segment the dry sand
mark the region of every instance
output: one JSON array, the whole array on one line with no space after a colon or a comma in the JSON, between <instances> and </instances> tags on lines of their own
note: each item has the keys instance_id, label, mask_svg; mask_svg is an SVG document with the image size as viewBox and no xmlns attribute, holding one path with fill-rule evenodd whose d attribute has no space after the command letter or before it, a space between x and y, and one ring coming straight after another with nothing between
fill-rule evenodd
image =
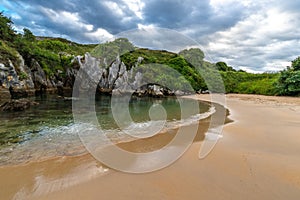
<instances>
[{"instance_id":1,"label":"dry sand","mask_svg":"<svg viewBox=\"0 0 300 200\"><path fill-rule=\"evenodd\" d=\"M230 111L230 118L235 121L226 125L223 130L224 137L220 140L211 153L205 159L199 160L198 154L202 141L195 141L189 150L177 161L172 165L156 172L145 174L129 174L107 169L88 155L72 158L59 158L47 161L20 166L0 167L0 199L131 199L198 199L273 199L300 199L300 98L276 97L270 97L254 95L230 95L226 97L227 107ZM141 141L136 143L124 144L124 148L137 148L145 142ZM209 95L198 95L191 98L209 100ZM201 132L207 130L203 124Z\"/></svg>"}]
</instances>

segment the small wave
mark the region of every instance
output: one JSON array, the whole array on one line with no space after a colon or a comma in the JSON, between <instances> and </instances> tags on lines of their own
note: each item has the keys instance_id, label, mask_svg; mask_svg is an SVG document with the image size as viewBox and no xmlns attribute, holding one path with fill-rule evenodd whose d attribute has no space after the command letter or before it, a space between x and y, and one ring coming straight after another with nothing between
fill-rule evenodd
<instances>
[{"instance_id":1,"label":"small wave","mask_svg":"<svg viewBox=\"0 0 300 200\"><path fill-rule=\"evenodd\" d=\"M223 138L223 135L215 133L214 133L209 132L205 134L205 139L211 141L215 141L221 138Z\"/></svg>"},{"instance_id":2,"label":"small wave","mask_svg":"<svg viewBox=\"0 0 300 200\"><path fill-rule=\"evenodd\" d=\"M122 130L113 130L109 132L110 137L117 139L114 141L119 141L126 140L126 141L131 138L130 137L126 137L126 134L132 136L136 138L145 138L153 136L156 134L164 132L168 132L170 130L178 128L178 127L192 125L197 123L201 120L207 118L217 111L216 110L214 106L211 106L207 112L190 116L189 118L179 120L165 121L159 120L155 121L139 122L133 122L128 126ZM115 137L113 136L115 133Z\"/></svg>"},{"instance_id":3,"label":"small wave","mask_svg":"<svg viewBox=\"0 0 300 200\"><path fill-rule=\"evenodd\" d=\"M84 154L87 152L79 136L81 134L87 134L85 139L92 141L99 132L91 131L98 128L90 124L78 123L71 123L67 125L56 127L44 127L41 129L36 137L24 140L22 143L13 145L0 149L0 165L15 164L24 163L30 161L37 161L59 156L74 156ZM143 138L152 136L158 133L165 132L182 126L186 126L197 123L202 119L204 119L212 115L217 110L212 106L207 112L190 116L189 118L179 120L161 121L152 121L132 123L123 129L124 130L118 129L104 130L105 135L107 135L107 141L100 141L104 144L108 144L112 142L122 142L132 140L135 138Z\"/></svg>"},{"instance_id":4,"label":"small wave","mask_svg":"<svg viewBox=\"0 0 300 200\"><path fill-rule=\"evenodd\" d=\"M211 106L207 112L199 114L193 115L187 119L180 120L181 124L179 125L184 126L190 125L196 123L201 120L207 118L216 112L216 110L214 106Z\"/></svg>"},{"instance_id":5,"label":"small wave","mask_svg":"<svg viewBox=\"0 0 300 200\"><path fill-rule=\"evenodd\" d=\"M42 160L48 158L59 156L66 156L79 155L85 153L85 149L80 140L77 134L77 131L84 131L86 127L79 124L69 124L69 125L53 128L45 127L39 131L39 136L26 140L21 143L12 145L8 147L0 149L0 154L3 154L0 158L0 165L10 164L14 164L23 163L29 161Z\"/></svg>"}]
</instances>

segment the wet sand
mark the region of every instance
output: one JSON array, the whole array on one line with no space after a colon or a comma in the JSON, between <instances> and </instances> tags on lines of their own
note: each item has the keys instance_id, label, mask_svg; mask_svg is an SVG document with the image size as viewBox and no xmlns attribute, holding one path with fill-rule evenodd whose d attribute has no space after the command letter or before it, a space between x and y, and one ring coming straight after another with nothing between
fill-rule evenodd
<instances>
[{"instance_id":1,"label":"wet sand","mask_svg":"<svg viewBox=\"0 0 300 200\"><path fill-rule=\"evenodd\" d=\"M207 124L201 125L198 134L198 138L180 159L168 167L155 172L144 174L128 174L109 169L93 159L89 154L83 156L58 158L51 160L23 165L6 167L0 167L0 189L1 199L132 199L237 199L299 199L300 195L300 98L276 97L269 97L254 95L230 95L226 97L227 107L230 111L230 118L235 121L226 125L223 130L224 137L220 140L211 153L206 158L199 160L198 154L203 138L203 134L207 129ZM134 142L122 144L123 148L139 151L148 145L146 139ZM153 148L159 148L162 143L166 142L168 137L162 135L151 140L151 144L157 144ZM189 98L209 100L209 95L198 95ZM187 132L190 127L186 127Z\"/></svg>"}]
</instances>

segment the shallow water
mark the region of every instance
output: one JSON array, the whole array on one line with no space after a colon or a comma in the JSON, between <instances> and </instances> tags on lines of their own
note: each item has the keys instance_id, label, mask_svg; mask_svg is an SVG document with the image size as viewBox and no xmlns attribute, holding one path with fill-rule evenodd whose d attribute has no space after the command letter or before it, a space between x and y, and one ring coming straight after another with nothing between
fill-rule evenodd
<instances>
[{"instance_id":1,"label":"shallow water","mask_svg":"<svg viewBox=\"0 0 300 200\"><path fill-rule=\"evenodd\" d=\"M57 156L73 155L77 155L87 152L82 144L78 135L79 131L84 131L90 128L86 123L75 123L73 119L72 105L72 101L66 101L55 96L34 97L33 99L40 104L22 112L0 112L0 165L21 163L33 160L39 160ZM163 126L164 129L171 129L181 125L186 125L197 121L202 118L209 116L212 112L208 104L188 99L164 98L159 99L151 98L131 98L129 102L124 101L120 98L114 100L120 108L127 107L131 116L123 118L121 122L116 120L117 115L122 114L123 110L121 108L119 113L111 107L111 97L107 96L101 96L96 98L95 105L95 111L98 123L97 127L107 134L111 140L119 141L126 140L126 133L134 133L134 137L147 137L151 128L155 131L162 131L162 129L155 130L155 127ZM188 114L183 114L182 109L182 105L184 107ZM193 109L195 105L199 106L199 110Z\"/></svg>"}]
</instances>

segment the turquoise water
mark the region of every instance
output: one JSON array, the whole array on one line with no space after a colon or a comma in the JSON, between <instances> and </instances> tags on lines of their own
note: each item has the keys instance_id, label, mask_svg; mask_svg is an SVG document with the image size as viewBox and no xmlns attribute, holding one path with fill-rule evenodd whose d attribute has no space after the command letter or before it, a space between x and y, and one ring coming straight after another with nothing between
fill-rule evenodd
<instances>
[{"instance_id":1,"label":"turquoise water","mask_svg":"<svg viewBox=\"0 0 300 200\"><path fill-rule=\"evenodd\" d=\"M0 112L0 165L22 163L27 161L44 159L56 156L77 155L87 152L82 144L78 135L78 131L84 131L87 127L83 124L77 122L75 123L73 119L72 106L72 101L68 101L60 99L55 96L35 97L32 99L40 104L25 111L19 112ZM122 124L116 120L116 116L113 112L111 104L111 97L107 96L98 96L95 102L95 110L99 129L102 129L104 133L109 135L117 141L121 141L127 137L122 130L134 131L136 135L142 135L146 133L151 126L156 126L155 122L160 122L160 111L156 112L156 108L163 108L166 119L163 128L168 129L195 122L211 111L209 105L188 99L164 98L159 99L151 98L131 98L129 102L123 102L121 97L117 100L119 108L128 107L131 119L122 120ZM182 116L182 105L185 105L185 109L188 110L189 115ZM187 105L191 104L199 106L199 110L191 108ZM152 108L155 112L148 114ZM188 104L182 104L183 102Z\"/></svg>"}]
</instances>

